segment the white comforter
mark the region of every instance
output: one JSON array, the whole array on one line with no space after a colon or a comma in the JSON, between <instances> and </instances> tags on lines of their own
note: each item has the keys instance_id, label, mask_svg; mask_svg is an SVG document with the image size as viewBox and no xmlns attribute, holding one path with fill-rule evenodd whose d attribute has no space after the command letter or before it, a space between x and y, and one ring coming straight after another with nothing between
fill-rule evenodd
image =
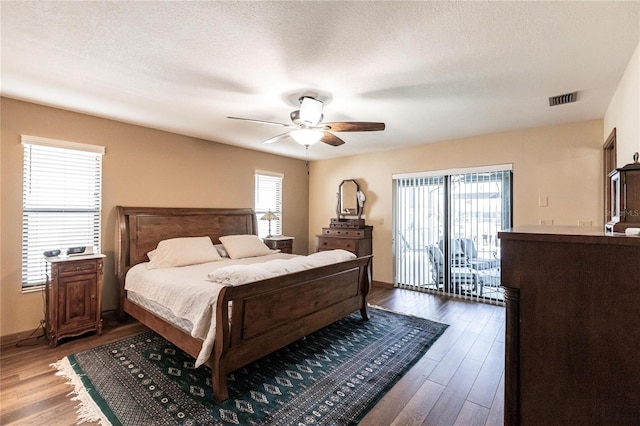
<instances>
[{"instance_id":1,"label":"white comforter","mask_svg":"<svg viewBox=\"0 0 640 426\"><path fill-rule=\"evenodd\" d=\"M329 264L352 259L357 256L345 250L332 250L315 253L307 256L298 256L287 259L270 259L259 263L230 265L218 269L208 274L208 279L219 284L237 285L299 271L310 268L323 266Z\"/></svg>"},{"instance_id":2,"label":"white comforter","mask_svg":"<svg viewBox=\"0 0 640 426\"><path fill-rule=\"evenodd\" d=\"M193 326L190 335L203 341L202 347L195 364L197 368L210 357L215 337L215 320L217 299L220 291L224 286L242 284L310 268L355 258L355 255L343 250L333 250L313 254L308 256L297 256L280 253L253 258L212 262L189 266L158 269L147 269L147 263L137 264L127 272L125 289L136 293L151 301L159 304L170 310L176 317L188 320Z\"/></svg>"}]
</instances>

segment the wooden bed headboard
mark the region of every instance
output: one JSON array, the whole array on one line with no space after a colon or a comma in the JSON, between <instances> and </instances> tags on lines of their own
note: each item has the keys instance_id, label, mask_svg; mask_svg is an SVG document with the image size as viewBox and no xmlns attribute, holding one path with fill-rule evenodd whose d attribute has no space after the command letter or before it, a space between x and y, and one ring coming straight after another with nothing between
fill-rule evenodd
<instances>
[{"instance_id":1,"label":"wooden bed headboard","mask_svg":"<svg viewBox=\"0 0 640 426\"><path fill-rule=\"evenodd\" d=\"M147 253L156 248L158 243L162 240L179 237L188 237L209 236L214 244L218 244L220 236L242 234L252 234L257 235L257 222L255 212L250 208L225 209L217 208L173 208L151 207L129 207L117 206L117 215L116 274L122 285L127 271L133 266L139 263L148 261Z\"/></svg>"}]
</instances>

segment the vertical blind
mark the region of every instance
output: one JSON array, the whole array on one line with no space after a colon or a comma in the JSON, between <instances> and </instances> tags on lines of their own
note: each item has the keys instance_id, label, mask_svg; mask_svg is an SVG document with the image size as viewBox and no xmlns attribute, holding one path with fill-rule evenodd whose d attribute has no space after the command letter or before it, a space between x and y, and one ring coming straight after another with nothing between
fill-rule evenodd
<instances>
[{"instance_id":1,"label":"vertical blind","mask_svg":"<svg viewBox=\"0 0 640 426\"><path fill-rule=\"evenodd\" d=\"M434 281L427 254L427 249L431 244L436 244L441 237L444 224L444 176L428 176L426 177L409 177L396 180L394 188L394 217L395 239L395 277L396 285L407 288L428 288L434 286Z\"/></svg>"},{"instance_id":2,"label":"vertical blind","mask_svg":"<svg viewBox=\"0 0 640 426\"><path fill-rule=\"evenodd\" d=\"M27 289L44 284L46 280L46 267L43 251L58 249L64 252L68 247L85 246L92 246L99 251L101 244L101 215L102 159L104 147L26 136L22 136L24 152L23 171L22 271L22 288Z\"/></svg>"},{"instance_id":3,"label":"vertical blind","mask_svg":"<svg viewBox=\"0 0 640 426\"><path fill-rule=\"evenodd\" d=\"M423 291L441 291L461 297L501 302L503 298L500 284L498 231L511 226L511 165L502 165L483 168L450 170L433 173L394 175L394 284L399 287Z\"/></svg>"},{"instance_id":4,"label":"vertical blind","mask_svg":"<svg viewBox=\"0 0 640 426\"><path fill-rule=\"evenodd\" d=\"M511 226L511 174L510 170L479 173L472 173L452 175L450 192L452 225L451 234L453 238L472 238L476 244L476 249L481 250L486 254L497 254L498 246L497 232Z\"/></svg>"},{"instance_id":5,"label":"vertical blind","mask_svg":"<svg viewBox=\"0 0 640 426\"><path fill-rule=\"evenodd\" d=\"M255 210L258 221L258 233L259 237L266 237L269 233L269 221L259 219L269 211L277 215L278 219L271 221L271 235L282 235L282 189L283 175L271 172L257 171L255 175Z\"/></svg>"}]
</instances>

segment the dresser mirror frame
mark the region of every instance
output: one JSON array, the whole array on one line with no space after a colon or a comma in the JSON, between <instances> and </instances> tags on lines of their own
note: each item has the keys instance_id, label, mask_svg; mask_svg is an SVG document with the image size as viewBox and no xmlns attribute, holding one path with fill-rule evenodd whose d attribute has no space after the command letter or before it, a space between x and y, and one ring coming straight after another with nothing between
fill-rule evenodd
<instances>
[{"instance_id":1,"label":"dresser mirror frame","mask_svg":"<svg viewBox=\"0 0 640 426\"><path fill-rule=\"evenodd\" d=\"M354 216L361 217L364 200L364 198L361 194L360 187L356 180L352 179L348 179L341 182L337 195L337 206L336 210L338 217Z\"/></svg>"}]
</instances>

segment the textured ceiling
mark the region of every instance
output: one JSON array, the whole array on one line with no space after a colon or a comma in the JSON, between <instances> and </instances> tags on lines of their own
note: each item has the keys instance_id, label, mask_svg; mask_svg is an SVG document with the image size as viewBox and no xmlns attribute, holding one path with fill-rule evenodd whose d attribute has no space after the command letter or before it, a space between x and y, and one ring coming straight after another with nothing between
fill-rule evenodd
<instances>
[{"instance_id":1,"label":"textured ceiling","mask_svg":"<svg viewBox=\"0 0 640 426\"><path fill-rule=\"evenodd\" d=\"M319 143L309 148L308 159L320 159L389 149L487 133L557 124L602 117L639 41L640 2L152 2L1 2L1 92L6 96L225 143L305 159L305 149L289 138L266 146L260 142L283 132L277 127L226 119L233 116L289 123L289 113L296 108L299 94L316 94L325 101L324 121L383 121L387 127L384 132L336 133L347 142L338 148ZM548 97L578 90L578 102L549 108Z\"/></svg>"}]
</instances>

